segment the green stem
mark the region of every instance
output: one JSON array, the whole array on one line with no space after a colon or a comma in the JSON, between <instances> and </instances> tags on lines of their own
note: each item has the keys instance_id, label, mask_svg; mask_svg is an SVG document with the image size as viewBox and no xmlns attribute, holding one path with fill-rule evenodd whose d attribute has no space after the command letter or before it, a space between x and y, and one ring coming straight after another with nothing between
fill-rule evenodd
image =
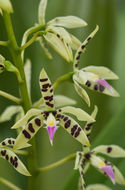
<instances>
[{"instance_id":1,"label":"green stem","mask_svg":"<svg viewBox=\"0 0 125 190\"><path fill-rule=\"evenodd\" d=\"M45 167L40 168L38 169L38 173L46 172L47 171L62 165L63 164L74 159L75 159L76 155L76 153L72 153L74 154L69 155L66 157L62 159L61 160L49 165Z\"/></svg>"},{"instance_id":2,"label":"green stem","mask_svg":"<svg viewBox=\"0 0 125 190\"><path fill-rule=\"evenodd\" d=\"M0 178L0 183L3 184L13 190L21 190L21 189L9 181L1 177Z\"/></svg>"},{"instance_id":3,"label":"green stem","mask_svg":"<svg viewBox=\"0 0 125 190\"><path fill-rule=\"evenodd\" d=\"M21 104L21 99L18 98L14 96L0 90L0 96L2 96L18 104Z\"/></svg>"},{"instance_id":4,"label":"green stem","mask_svg":"<svg viewBox=\"0 0 125 190\"><path fill-rule=\"evenodd\" d=\"M54 91L56 87L60 85L60 83L67 81L71 81L72 83L72 77L74 73L75 72L70 72L58 78L57 80L53 85L53 87Z\"/></svg>"},{"instance_id":5,"label":"green stem","mask_svg":"<svg viewBox=\"0 0 125 190\"><path fill-rule=\"evenodd\" d=\"M8 46L8 41L0 41L0 45L3 46Z\"/></svg>"},{"instance_id":6,"label":"green stem","mask_svg":"<svg viewBox=\"0 0 125 190\"><path fill-rule=\"evenodd\" d=\"M66 81L71 81L72 83L72 77L74 73L75 72L70 72L58 78L57 81L53 84L53 88L55 91L56 87L57 87L62 83ZM44 101L43 102L43 98L41 98L36 102L35 102L33 106L34 108L38 108Z\"/></svg>"},{"instance_id":7,"label":"green stem","mask_svg":"<svg viewBox=\"0 0 125 190\"><path fill-rule=\"evenodd\" d=\"M37 32L29 41L19 48L20 51L22 51L32 44L37 38L38 37L43 35L43 32L39 31L41 32Z\"/></svg>"},{"instance_id":8,"label":"green stem","mask_svg":"<svg viewBox=\"0 0 125 190\"><path fill-rule=\"evenodd\" d=\"M25 112L26 113L32 107L30 98L28 92L25 75L24 70L23 62L21 56L21 51L19 51L19 47L18 47L17 43L13 29L13 28L10 16L9 14L3 11L3 17L7 33L9 41L9 45L8 46L10 53L11 53L14 65L17 67L20 73L21 77L23 81L22 83L19 83L20 92L22 100L22 105ZM36 189L36 178L35 174L37 166L37 160L36 151L35 142L35 138L33 138L31 142L32 146L32 147L29 148L29 153L27 161L28 163L29 169L32 174L32 176L28 178L28 190L32 190Z\"/></svg>"}]
</instances>

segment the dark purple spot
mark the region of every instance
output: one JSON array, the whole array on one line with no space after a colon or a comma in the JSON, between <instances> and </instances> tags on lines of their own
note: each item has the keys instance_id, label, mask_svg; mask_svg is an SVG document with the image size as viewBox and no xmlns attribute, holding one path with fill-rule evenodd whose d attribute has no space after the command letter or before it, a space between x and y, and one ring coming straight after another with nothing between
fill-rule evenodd
<instances>
[{"instance_id":1,"label":"dark purple spot","mask_svg":"<svg viewBox=\"0 0 125 190\"><path fill-rule=\"evenodd\" d=\"M48 102L46 102L46 105L52 108L54 107L54 105Z\"/></svg>"},{"instance_id":2,"label":"dark purple spot","mask_svg":"<svg viewBox=\"0 0 125 190\"><path fill-rule=\"evenodd\" d=\"M4 142L2 142L2 145L5 146L7 144Z\"/></svg>"},{"instance_id":3,"label":"dark purple spot","mask_svg":"<svg viewBox=\"0 0 125 190\"><path fill-rule=\"evenodd\" d=\"M14 164L15 168L19 167L18 166L18 163L16 161Z\"/></svg>"},{"instance_id":4,"label":"dark purple spot","mask_svg":"<svg viewBox=\"0 0 125 190\"><path fill-rule=\"evenodd\" d=\"M11 140L8 140L8 143L11 144Z\"/></svg>"},{"instance_id":5,"label":"dark purple spot","mask_svg":"<svg viewBox=\"0 0 125 190\"><path fill-rule=\"evenodd\" d=\"M85 47L85 45L83 45L82 44L81 49L84 49Z\"/></svg>"},{"instance_id":6,"label":"dark purple spot","mask_svg":"<svg viewBox=\"0 0 125 190\"><path fill-rule=\"evenodd\" d=\"M72 120L68 120L65 124L65 127L66 129L70 127L71 121Z\"/></svg>"},{"instance_id":7,"label":"dark purple spot","mask_svg":"<svg viewBox=\"0 0 125 190\"><path fill-rule=\"evenodd\" d=\"M57 118L61 118L62 115L61 114L57 114Z\"/></svg>"},{"instance_id":8,"label":"dark purple spot","mask_svg":"<svg viewBox=\"0 0 125 190\"><path fill-rule=\"evenodd\" d=\"M91 155L92 154L88 153L86 155L85 153L85 158L88 159L90 159Z\"/></svg>"},{"instance_id":9,"label":"dark purple spot","mask_svg":"<svg viewBox=\"0 0 125 190\"><path fill-rule=\"evenodd\" d=\"M37 118L33 121L35 121L35 123L37 126L41 126L41 120L38 118Z\"/></svg>"},{"instance_id":10,"label":"dark purple spot","mask_svg":"<svg viewBox=\"0 0 125 190\"><path fill-rule=\"evenodd\" d=\"M87 41L90 41L91 39L91 37L87 38Z\"/></svg>"},{"instance_id":11,"label":"dark purple spot","mask_svg":"<svg viewBox=\"0 0 125 190\"><path fill-rule=\"evenodd\" d=\"M45 89L41 89L42 92L47 92L49 90Z\"/></svg>"},{"instance_id":12,"label":"dark purple spot","mask_svg":"<svg viewBox=\"0 0 125 190\"><path fill-rule=\"evenodd\" d=\"M112 147L108 147L107 149L107 153L111 153L112 149Z\"/></svg>"},{"instance_id":13,"label":"dark purple spot","mask_svg":"<svg viewBox=\"0 0 125 190\"><path fill-rule=\"evenodd\" d=\"M78 127L77 123L76 125L74 125L71 129L71 135L73 136Z\"/></svg>"},{"instance_id":14,"label":"dark purple spot","mask_svg":"<svg viewBox=\"0 0 125 190\"><path fill-rule=\"evenodd\" d=\"M68 117L64 117L64 119L62 120L67 121L68 119Z\"/></svg>"},{"instance_id":15,"label":"dark purple spot","mask_svg":"<svg viewBox=\"0 0 125 190\"><path fill-rule=\"evenodd\" d=\"M22 133L24 134L25 138L26 138L30 139L31 137L31 135L25 130L23 130Z\"/></svg>"},{"instance_id":16,"label":"dark purple spot","mask_svg":"<svg viewBox=\"0 0 125 190\"><path fill-rule=\"evenodd\" d=\"M49 79L47 78L43 78L45 79L40 79L40 82L45 82Z\"/></svg>"},{"instance_id":17,"label":"dark purple spot","mask_svg":"<svg viewBox=\"0 0 125 190\"><path fill-rule=\"evenodd\" d=\"M28 127L29 131L32 133L36 132L35 131L31 122L30 124L29 122Z\"/></svg>"},{"instance_id":18,"label":"dark purple spot","mask_svg":"<svg viewBox=\"0 0 125 190\"><path fill-rule=\"evenodd\" d=\"M87 81L85 85L89 87L91 86L91 85L90 81Z\"/></svg>"},{"instance_id":19,"label":"dark purple spot","mask_svg":"<svg viewBox=\"0 0 125 190\"><path fill-rule=\"evenodd\" d=\"M2 150L1 153L2 156L5 156L6 154L6 150Z\"/></svg>"},{"instance_id":20,"label":"dark purple spot","mask_svg":"<svg viewBox=\"0 0 125 190\"><path fill-rule=\"evenodd\" d=\"M96 90L97 92L98 88L98 85L96 85L98 84L94 85L94 90Z\"/></svg>"},{"instance_id":21,"label":"dark purple spot","mask_svg":"<svg viewBox=\"0 0 125 190\"><path fill-rule=\"evenodd\" d=\"M5 156L6 160L9 160L9 156L7 155Z\"/></svg>"},{"instance_id":22,"label":"dark purple spot","mask_svg":"<svg viewBox=\"0 0 125 190\"><path fill-rule=\"evenodd\" d=\"M99 89L101 93L102 92L105 90L105 87L101 85L99 85Z\"/></svg>"},{"instance_id":23,"label":"dark purple spot","mask_svg":"<svg viewBox=\"0 0 125 190\"><path fill-rule=\"evenodd\" d=\"M51 85L48 83L43 85L42 84L42 88L46 88L45 89L49 87Z\"/></svg>"}]
</instances>

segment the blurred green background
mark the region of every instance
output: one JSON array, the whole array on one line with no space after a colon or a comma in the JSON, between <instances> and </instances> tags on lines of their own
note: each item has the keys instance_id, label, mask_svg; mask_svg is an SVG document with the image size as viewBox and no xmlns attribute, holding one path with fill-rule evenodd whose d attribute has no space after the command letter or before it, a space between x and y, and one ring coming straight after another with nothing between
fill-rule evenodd
<instances>
[{"instance_id":1,"label":"blurred green background","mask_svg":"<svg viewBox=\"0 0 125 190\"><path fill-rule=\"evenodd\" d=\"M81 98L76 93L72 84L65 83L56 89L55 94L62 94L68 96L77 100L78 102L77 106L82 108L91 113L95 103L98 106L99 110L95 127L92 136L93 143L96 145L105 143L118 144L125 148L125 105L124 101L125 97L125 36L125 0L53 0L48 0L48 4L46 16L47 21L57 16L74 15L81 17L88 23L87 27L71 31L74 35L75 34L82 42L94 28L98 23L100 30L88 46L85 54L81 56L80 66L83 67L87 65L101 65L109 67L118 74L121 80L112 83L119 92L120 94L120 98L114 98L88 91L91 98L91 108L88 108ZM48 60L38 42L36 42L31 47L26 50L25 58L30 58L32 62L32 100L33 102L40 98L40 93L38 79L41 68L44 67L53 82L61 75L72 70L72 65L67 63L59 56L55 52L49 48L53 55L53 60ZM39 131L39 132L36 136L37 145L38 163L39 166L43 166L49 164L66 156L69 154L81 149L81 146L68 135L61 127L57 132L54 141L54 145L52 148L49 142L47 133L44 129ZM38 180L39 182L38 189L43 190L70 190L68 189L77 190L77 180L78 176L77 172L71 172L74 166L74 162L70 162L60 167L42 174L40 175ZM37 23L37 13L39 0L11 0L14 8L14 13L12 17L14 29L18 43L20 44L23 33L30 27ZM0 176L4 177L16 184L24 190L26 190L27 182L27 178L19 174L4 160L0 159ZM15 76L9 73L4 73L0 75L0 90L3 90L17 96L19 95L17 82ZM114 187L111 182L93 169L90 169L86 178L87 183L97 183L101 182L107 184L116 190L124 190L125 188L118 185ZM5 123L0 124L0 142L7 137L16 137L16 132L11 130L10 129L14 121L10 121ZM6 35L3 21L0 15L0 40L6 40ZM0 114L8 105L12 105L12 103L4 98L0 97ZM121 159L114 162L119 166L125 177L125 159ZM0 54L11 60L11 56L6 48L0 47ZM8 188L0 184L0 190L9 190ZM21 159L26 163L25 158Z\"/></svg>"}]
</instances>

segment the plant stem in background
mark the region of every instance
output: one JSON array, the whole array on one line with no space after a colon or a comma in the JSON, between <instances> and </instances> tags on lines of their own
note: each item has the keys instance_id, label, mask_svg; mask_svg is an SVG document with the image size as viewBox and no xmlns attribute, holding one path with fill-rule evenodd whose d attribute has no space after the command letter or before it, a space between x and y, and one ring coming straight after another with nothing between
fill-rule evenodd
<instances>
[{"instance_id":1,"label":"plant stem in background","mask_svg":"<svg viewBox=\"0 0 125 190\"><path fill-rule=\"evenodd\" d=\"M21 190L21 189L9 181L5 179L0 177L0 183L3 184L13 190Z\"/></svg>"},{"instance_id":2,"label":"plant stem in background","mask_svg":"<svg viewBox=\"0 0 125 190\"><path fill-rule=\"evenodd\" d=\"M0 96L2 96L18 104L21 104L21 99L18 98L12 95L7 93L0 90Z\"/></svg>"},{"instance_id":3,"label":"plant stem in background","mask_svg":"<svg viewBox=\"0 0 125 190\"><path fill-rule=\"evenodd\" d=\"M13 28L10 16L9 14L3 11L3 17L9 41L9 43L8 47L12 57L14 65L17 67L20 73L21 77L23 81L22 83L19 83L19 87L22 101L22 106L25 112L25 113L32 107L30 98L28 93L26 81L24 70L24 65L22 61L21 54L21 53L19 50L19 49L15 36L13 29ZM36 153L35 138L33 138L31 142L32 145L33 146L29 148L29 153L30 153L27 160L28 164L30 173L31 171L32 176L28 178L28 190L32 190L36 189L36 176L35 176L37 165Z\"/></svg>"}]
</instances>

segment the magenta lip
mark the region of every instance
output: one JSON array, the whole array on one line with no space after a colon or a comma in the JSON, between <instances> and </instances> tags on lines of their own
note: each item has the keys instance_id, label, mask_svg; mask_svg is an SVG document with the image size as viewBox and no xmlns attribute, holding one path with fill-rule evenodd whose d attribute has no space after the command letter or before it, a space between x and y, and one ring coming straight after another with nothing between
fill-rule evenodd
<instances>
[{"instance_id":1,"label":"magenta lip","mask_svg":"<svg viewBox=\"0 0 125 190\"><path fill-rule=\"evenodd\" d=\"M101 167L101 171L102 170L106 173L113 183L114 185L115 183L114 173L111 165L106 165L108 166Z\"/></svg>"},{"instance_id":2,"label":"magenta lip","mask_svg":"<svg viewBox=\"0 0 125 190\"><path fill-rule=\"evenodd\" d=\"M102 79L98 79L97 81L96 79L96 82L106 87L110 90L112 91L113 94L113 89L112 88L108 83L106 80Z\"/></svg>"},{"instance_id":3,"label":"magenta lip","mask_svg":"<svg viewBox=\"0 0 125 190\"><path fill-rule=\"evenodd\" d=\"M45 127L48 132L49 138L51 145L53 145L53 140L55 133L58 128L58 126L47 126Z\"/></svg>"}]
</instances>

